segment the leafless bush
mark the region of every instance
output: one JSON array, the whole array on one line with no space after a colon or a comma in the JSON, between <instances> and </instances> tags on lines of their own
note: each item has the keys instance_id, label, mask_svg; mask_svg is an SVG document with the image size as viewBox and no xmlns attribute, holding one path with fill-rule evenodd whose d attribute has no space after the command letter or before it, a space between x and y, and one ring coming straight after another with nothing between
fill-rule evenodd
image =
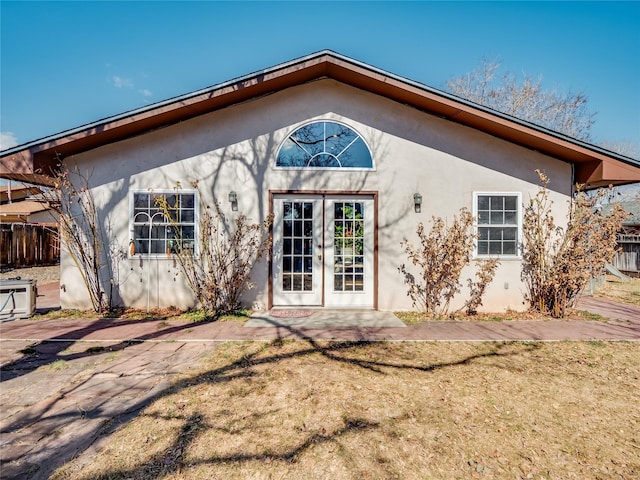
<instances>
[{"instance_id":1,"label":"leafless bush","mask_svg":"<svg viewBox=\"0 0 640 480\"><path fill-rule=\"evenodd\" d=\"M432 217L432 228L427 232L423 223L419 223L416 231L421 244L416 248L405 237L401 243L405 253L418 272L418 278L403 264L398 268L408 286L408 296L412 299L414 307L418 308L425 313L437 317L445 316L448 312L451 299L460 291L461 284L459 280L462 269L470 263L477 234L473 232L473 215L463 207L458 216L454 216L451 226L447 226L442 218ZM481 303L481 298L487 285L491 282L498 263L497 259L481 261L476 283L469 280L472 295L465 304L466 311L473 313Z\"/></svg>"},{"instance_id":2,"label":"leafless bush","mask_svg":"<svg viewBox=\"0 0 640 480\"><path fill-rule=\"evenodd\" d=\"M492 281L500 261L494 258L493 259L479 260L476 261L477 270L476 268L475 282L471 279L467 279L468 286L470 291L470 295L463 307L467 315L476 315L478 307L482 306L482 296L484 295L486 288Z\"/></svg>"},{"instance_id":3,"label":"leafless bush","mask_svg":"<svg viewBox=\"0 0 640 480\"><path fill-rule=\"evenodd\" d=\"M75 263L88 291L93 310L99 313L108 311L110 306L105 294L105 289L102 283L103 278L112 279L110 264L105 254L104 246L108 244L102 227L100 223L94 197L90 187L89 174L84 174L77 170L72 172L63 166L54 179L53 188L45 191L43 195L56 215L63 246Z\"/></svg>"},{"instance_id":4,"label":"leafless bush","mask_svg":"<svg viewBox=\"0 0 640 480\"><path fill-rule=\"evenodd\" d=\"M271 244L268 233L272 218L270 217L261 224L253 223L242 213L230 224L220 210L217 203L202 209L199 224L199 238L196 246L181 237L180 229L176 227L175 206L167 204L165 195L155 198L156 204L174 226L176 238L170 255L174 256L187 283L208 317L213 318L236 311L241 307L240 298L244 292L254 287L250 279L250 273L257 261L269 251Z\"/></svg>"},{"instance_id":5,"label":"leafless bush","mask_svg":"<svg viewBox=\"0 0 640 480\"><path fill-rule=\"evenodd\" d=\"M609 192L601 189L597 194L588 196L579 189L569 205L569 225L565 228L557 226L551 212L552 202L549 198L547 186L550 180L543 172L537 170L542 185L538 192L525 207L523 222L523 243L522 247L523 263L521 275L527 290L526 297L532 308L544 314L549 314L557 318L564 317L569 309L574 306L580 294L591 278L603 274L606 263L611 261L615 253L616 243L616 233L620 230L622 222L627 214L619 205L615 206L608 215L601 215L599 204Z\"/></svg>"}]
</instances>

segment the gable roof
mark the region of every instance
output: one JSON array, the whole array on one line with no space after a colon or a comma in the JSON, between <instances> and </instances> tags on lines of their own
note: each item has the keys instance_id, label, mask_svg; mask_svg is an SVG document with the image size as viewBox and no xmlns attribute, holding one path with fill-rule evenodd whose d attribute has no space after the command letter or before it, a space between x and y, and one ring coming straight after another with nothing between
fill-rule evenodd
<instances>
[{"instance_id":1,"label":"gable roof","mask_svg":"<svg viewBox=\"0 0 640 480\"><path fill-rule=\"evenodd\" d=\"M179 122L257 97L322 78L331 78L357 88L377 94L445 119L471 127L527 148L533 149L575 165L575 181L593 187L612 184L618 185L640 181L640 161L624 156L490 109L408 79L387 72L328 50L324 50L301 58L197 91L114 116L1 152L0 177L47 184L49 175L61 159L152 130Z\"/></svg>"}]
</instances>

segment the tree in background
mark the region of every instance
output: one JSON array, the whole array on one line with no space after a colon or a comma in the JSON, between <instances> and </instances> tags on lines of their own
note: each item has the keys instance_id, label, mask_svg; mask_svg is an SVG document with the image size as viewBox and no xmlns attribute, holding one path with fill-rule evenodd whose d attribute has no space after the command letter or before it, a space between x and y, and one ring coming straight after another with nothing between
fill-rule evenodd
<instances>
[{"instance_id":1,"label":"tree in background","mask_svg":"<svg viewBox=\"0 0 640 480\"><path fill-rule=\"evenodd\" d=\"M598 143L600 146L610 151L636 159L640 159L640 144L635 143L628 141L617 142L605 140Z\"/></svg>"},{"instance_id":2,"label":"tree in background","mask_svg":"<svg viewBox=\"0 0 640 480\"><path fill-rule=\"evenodd\" d=\"M592 142L591 128L595 121L596 112L590 112L587 105L589 99L582 93L563 93L543 89L542 79L525 76L521 79L509 72L502 74L498 73L501 67L500 62L483 59L479 65L469 73L446 81L447 90L455 95L498 111L586 142ZM640 145L630 141L616 141L604 139L597 144L605 149L635 159L640 159ZM620 194L619 200L636 198L640 196L640 183L634 185L616 188L616 193ZM617 201L614 196L610 201Z\"/></svg>"},{"instance_id":3,"label":"tree in background","mask_svg":"<svg viewBox=\"0 0 640 480\"><path fill-rule=\"evenodd\" d=\"M567 135L587 142L591 140L591 128L594 122L595 113L590 112L587 108L587 97L582 93L563 93L543 89L541 79L524 76L521 81L513 74L508 72L499 76L500 63L483 59L480 65L468 74L448 80L446 84L449 91L455 95L523 120Z\"/></svg>"}]
</instances>

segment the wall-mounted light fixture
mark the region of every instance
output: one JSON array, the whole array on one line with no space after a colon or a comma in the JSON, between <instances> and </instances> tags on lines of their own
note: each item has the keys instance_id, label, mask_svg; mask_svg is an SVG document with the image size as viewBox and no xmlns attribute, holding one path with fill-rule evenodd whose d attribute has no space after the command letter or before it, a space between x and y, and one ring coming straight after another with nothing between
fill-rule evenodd
<instances>
[{"instance_id":1,"label":"wall-mounted light fixture","mask_svg":"<svg viewBox=\"0 0 640 480\"><path fill-rule=\"evenodd\" d=\"M228 195L228 199L231 204L232 209L233 211L237 211L238 207L237 198L237 193L234 191L230 191Z\"/></svg>"},{"instance_id":2,"label":"wall-mounted light fixture","mask_svg":"<svg viewBox=\"0 0 640 480\"><path fill-rule=\"evenodd\" d=\"M421 211L422 199L422 195L419 193L414 193L413 197L414 201L414 209L416 213L420 213Z\"/></svg>"}]
</instances>

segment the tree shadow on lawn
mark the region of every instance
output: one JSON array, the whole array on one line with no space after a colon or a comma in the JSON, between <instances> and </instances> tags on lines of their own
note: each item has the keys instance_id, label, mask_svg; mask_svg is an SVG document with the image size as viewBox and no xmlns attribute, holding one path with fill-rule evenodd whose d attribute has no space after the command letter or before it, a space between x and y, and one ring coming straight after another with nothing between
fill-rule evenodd
<instances>
[{"instance_id":1,"label":"tree shadow on lawn","mask_svg":"<svg viewBox=\"0 0 640 480\"><path fill-rule=\"evenodd\" d=\"M333 362L349 364L382 375L386 375L385 369L409 369L426 372L467 365L480 358L518 355L540 347L534 343L523 344L521 349L503 352L508 343L495 344L489 351L465 357L457 361L419 365L408 362L379 361L360 358L348 353L357 353L360 348L371 343L366 341L333 342L329 340L320 343L310 338L298 341L309 345L295 351L263 356L263 349L244 356L226 365L177 382L169 388L143 395L120 413L104 412L102 404L90 412L90 419L102 419L93 428L73 436L73 445L62 445L58 442L50 451L38 451L39 469L36 478L46 478L57 468L79 455L101 437L105 437L136 417L141 410L155 401L199 384L215 384L255 376L252 367L262 365L277 364L289 359L318 354ZM110 470L98 478L127 477L159 478L170 472L180 471L183 454L199 433L211 427L205 424L200 413L196 413L185 418L180 433L170 447L146 462L126 471ZM350 432L358 432L378 428L378 423L360 419L344 418L342 426L329 433L313 433L285 452L275 453L266 450L262 453L251 455L240 452L231 456L207 459L201 463L214 464L233 462L240 464L252 460L266 459L292 461L301 453L316 444L330 441ZM45 408L29 418L19 414L13 423L5 423L2 433L6 435L18 431L26 426L37 426L41 422L54 422L57 430L72 422L84 419L85 413L74 411L63 412L54 417L46 415L53 410L58 399L52 399ZM20 465L20 459L11 459L4 457L2 461L3 473L9 478L21 478L24 472L21 468L34 467L27 461ZM125 349L133 343L150 340L170 330L175 331L192 326L187 324L151 333L133 341L126 341L110 347L113 351ZM83 352L64 355L59 354L73 341L61 342L59 348L46 358L49 363L61 359L70 360L89 356L93 353ZM67 338L78 338L78 334L94 331L98 322L67 334ZM72 395L92 377L65 391L64 395ZM299 338L304 338L304 332L290 327L289 331ZM264 348L282 345L283 339L277 339ZM21 374L26 375L35 368L31 363ZM151 474L150 468L158 471ZM19 361L12 364L19 365Z\"/></svg>"},{"instance_id":2,"label":"tree shadow on lawn","mask_svg":"<svg viewBox=\"0 0 640 480\"><path fill-rule=\"evenodd\" d=\"M168 475L181 472L185 467L192 468L205 465L213 466L217 465L240 464L253 461L280 461L290 463L294 463L300 455L312 447L322 444L336 441L348 434L368 431L378 427L378 423L355 418L345 418L343 426L330 432L311 434L288 449L277 453L265 449L262 453L238 453L230 455L223 455L204 460L186 460L186 454L202 430L217 428L206 423L201 413L196 413L182 418L183 422L175 441L167 448L160 452L153 455L149 461L130 469L112 469L98 476L84 477L94 480L110 480L114 478L162 478Z\"/></svg>"},{"instance_id":3,"label":"tree shadow on lawn","mask_svg":"<svg viewBox=\"0 0 640 480\"><path fill-rule=\"evenodd\" d=\"M348 416L343 417L341 425L329 431L311 432L288 447L275 451L265 445L260 452L251 453L240 451L226 455L217 455L204 459L185 459L187 452L200 434L210 429L219 429L221 427L207 424L201 412L196 411L190 415L178 417L172 416L167 418L183 420L179 432L171 445L134 467L121 469L114 467L96 477L94 474L78 477L84 480L94 479L103 480L114 478L162 478L173 473L179 473L185 468L235 464L239 466L252 461L277 461L293 463L304 452L315 446L336 441L348 434L371 431L380 428L379 422ZM146 403L200 385L221 383L255 376L252 367L279 363L291 359L318 354L333 362L344 363L382 375L392 374L384 369L430 372L448 368L463 367L483 358L513 356L536 350L541 346L536 343L518 344L520 348L503 351L514 342L494 344L489 351L467 356L456 361L418 365L407 362L400 362L367 360L349 355L372 343L363 341L347 342L326 342L326 346L311 339L305 339L309 347L262 357L263 350L248 354L225 366L202 373L195 377L182 380ZM283 340L274 340L267 348L281 345ZM103 431L103 435L114 433L116 428Z\"/></svg>"}]
</instances>

